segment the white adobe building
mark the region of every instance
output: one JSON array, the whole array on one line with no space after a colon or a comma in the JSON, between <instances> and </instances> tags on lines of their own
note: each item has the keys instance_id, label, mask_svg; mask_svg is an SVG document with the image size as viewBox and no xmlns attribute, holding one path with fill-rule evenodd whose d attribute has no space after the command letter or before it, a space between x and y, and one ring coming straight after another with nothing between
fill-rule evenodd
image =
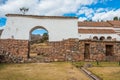
<instances>
[{"instance_id":1,"label":"white adobe building","mask_svg":"<svg viewBox=\"0 0 120 80\"><path fill-rule=\"evenodd\" d=\"M78 29L79 35L79 39L87 39L102 40L120 40L120 37L117 33L118 28L120 29L120 27L119 27L115 28L111 23L115 23L116 21L111 21L107 22L78 22ZM120 21L118 21L116 22L120 22Z\"/></svg>"},{"instance_id":2,"label":"white adobe building","mask_svg":"<svg viewBox=\"0 0 120 80\"><path fill-rule=\"evenodd\" d=\"M116 21L100 22L78 22L78 18L74 17L70 17L56 16L41 16L31 15L13 14L7 14L7 21L6 26L2 32L1 37L1 39L15 39L26 40L30 40L31 38L31 36L30 35L33 30L40 28L42 28L48 31L49 39L49 41L61 41L65 39L74 38L79 38L81 40L89 39L100 40L120 40L120 35L119 37L120 31L120 21Z\"/></svg>"},{"instance_id":3,"label":"white adobe building","mask_svg":"<svg viewBox=\"0 0 120 80\"><path fill-rule=\"evenodd\" d=\"M114 29L117 35L118 34L120 37L120 21L108 21L109 25L110 23Z\"/></svg>"},{"instance_id":4,"label":"white adobe building","mask_svg":"<svg viewBox=\"0 0 120 80\"><path fill-rule=\"evenodd\" d=\"M1 39L8 39L10 38L24 40L30 40L30 35L33 30L38 28L42 28L48 31L49 39L49 41L62 41L63 39L74 38L78 38L78 31L77 27L78 29L77 23L78 19L75 17L71 17L55 16L43 16L29 15L13 14L8 14L6 15L7 17L7 23L5 28L3 32L2 31Z\"/></svg>"}]
</instances>

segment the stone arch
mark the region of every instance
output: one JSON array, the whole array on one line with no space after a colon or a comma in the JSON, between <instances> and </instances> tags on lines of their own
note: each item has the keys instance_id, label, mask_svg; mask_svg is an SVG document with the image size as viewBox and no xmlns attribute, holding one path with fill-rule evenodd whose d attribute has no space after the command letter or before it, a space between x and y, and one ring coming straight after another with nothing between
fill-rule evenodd
<instances>
[{"instance_id":1,"label":"stone arch","mask_svg":"<svg viewBox=\"0 0 120 80\"><path fill-rule=\"evenodd\" d=\"M98 38L99 37L95 36L94 35L93 40L98 40Z\"/></svg>"},{"instance_id":2,"label":"stone arch","mask_svg":"<svg viewBox=\"0 0 120 80\"><path fill-rule=\"evenodd\" d=\"M32 48L34 47L31 45L35 44L30 42L32 42L31 39L32 32L37 29L45 29L43 30L47 31L48 35L48 40L49 38L49 33L47 29L45 27L41 26L36 26L32 28L31 28L29 32L29 42L28 47L29 51L27 55L28 58L35 57L38 55L38 51L39 51L37 48L37 47ZM36 45L37 46L37 44L42 44L42 42L37 42L39 43L35 43ZM34 51L32 52L30 51ZM44 42L44 44L45 44L45 43ZM35 51L35 54L34 52ZM34 56L33 57L33 55L34 55Z\"/></svg>"},{"instance_id":3,"label":"stone arch","mask_svg":"<svg viewBox=\"0 0 120 80\"><path fill-rule=\"evenodd\" d=\"M113 37L109 36L108 35L107 40L111 40L112 38Z\"/></svg>"},{"instance_id":4,"label":"stone arch","mask_svg":"<svg viewBox=\"0 0 120 80\"><path fill-rule=\"evenodd\" d=\"M45 27L41 26L36 26L32 28L29 33L29 42L31 40L31 36L32 32L33 31L37 29L43 29L47 31L48 35L49 35L49 33L47 29ZM49 36L48 37L49 40Z\"/></svg>"},{"instance_id":5,"label":"stone arch","mask_svg":"<svg viewBox=\"0 0 120 80\"><path fill-rule=\"evenodd\" d=\"M105 40L105 38L106 37L102 36L101 35L100 40Z\"/></svg>"}]
</instances>

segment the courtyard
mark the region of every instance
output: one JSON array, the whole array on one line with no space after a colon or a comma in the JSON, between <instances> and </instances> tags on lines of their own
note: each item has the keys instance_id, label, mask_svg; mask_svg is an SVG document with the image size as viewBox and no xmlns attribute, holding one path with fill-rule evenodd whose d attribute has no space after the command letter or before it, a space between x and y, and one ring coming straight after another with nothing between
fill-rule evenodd
<instances>
[{"instance_id":1,"label":"courtyard","mask_svg":"<svg viewBox=\"0 0 120 80\"><path fill-rule=\"evenodd\" d=\"M120 66L119 62L114 62L104 61L100 61L96 62L98 61L90 62L86 62L82 61L80 62L74 62L73 65L79 68L80 67L84 67L85 68L93 74L100 78L102 80L119 80L120 78Z\"/></svg>"},{"instance_id":2,"label":"courtyard","mask_svg":"<svg viewBox=\"0 0 120 80\"><path fill-rule=\"evenodd\" d=\"M88 68L89 72L90 71L104 80L120 80L120 67L91 67L93 68Z\"/></svg>"},{"instance_id":3,"label":"courtyard","mask_svg":"<svg viewBox=\"0 0 120 80\"><path fill-rule=\"evenodd\" d=\"M0 80L90 80L84 73L69 63L63 62L58 62L56 63L32 63L16 64L0 64Z\"/></svg>"},{"instance_id":4,"label":"courtyard","mask_svg":"<svg viewBox=\"0 0 120 80\"><path fill-rule=\"evenodd\" d=\"M88 63L92 64L92 67L86 68L88 70L94 74L98 77L103 80L119 80L120 76L120 67L118 63L119 62L99 62L99 66L96 62L72 62L74 63L66 62L53 62L49 63L30 63L14 64L0 64L0 80L92 80L79 68L83 66L86 67L83 65L90 64Z\"/></svg>"}]
</instances>

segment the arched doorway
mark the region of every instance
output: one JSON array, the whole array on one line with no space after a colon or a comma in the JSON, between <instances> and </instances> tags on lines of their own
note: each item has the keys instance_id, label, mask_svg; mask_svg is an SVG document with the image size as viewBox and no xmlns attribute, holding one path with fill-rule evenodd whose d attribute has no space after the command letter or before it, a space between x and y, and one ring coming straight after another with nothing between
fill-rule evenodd
<instances>
[{"instance_id":1,"label":"arched doorway","mask_svg":"<svg viewBox=\"0 0 120 80\"><path fill-rule=\"evenodd\" d=\"M44 44L47 44L45 43L49 41L49 39L48 30L45 28L41 26L37 26L33 28L32 28L29 33L30 34L29 37L29 51L28 58L32 57L30 58L35 57L39 54L39 47Z\"/></svg>"}]
</instances>

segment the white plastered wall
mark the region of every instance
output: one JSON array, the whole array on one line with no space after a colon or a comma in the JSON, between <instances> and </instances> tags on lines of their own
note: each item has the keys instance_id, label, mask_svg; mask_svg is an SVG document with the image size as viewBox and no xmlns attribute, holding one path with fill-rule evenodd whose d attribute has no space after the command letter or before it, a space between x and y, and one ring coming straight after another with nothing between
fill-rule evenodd
<instances>
[{"instance_id":1,"label":"white plastered wall","mask_svg":"<svg viewBox=\"0 0 120 80\"><path fill-rule=\"evenodd\" d=\"M53 19L47 18L48 19L44 18L46 19L34 18L25 17L21 16L18 17L14 16L16 17L11 16L13 17L9 16L11 17L7 17L7 22L6 27L5 27L3 32L1 36L2 39L15 38L13 39L29 40L30 38L30 33L31 29L37 26L41 26L48 30L49 40L50 41L60 41L64 39L73 38L78 38L78 28L77 24L78 20L76 19L62 19L56 18L58 19L54 18L56 19L51 18Z\"/></svg>"},{"instance_id":2,"label":"white plastered wall","mask_svg":"<svg viewBox=\"0 0 120 80\"><path fill-rule=\"evenodd\" d=\"M114 41L114 39L118 41L120 40L120 36L115 33L109 34L93 34L87 33L89 34L84 33L79 33L78 35L80 40L81 38L81 40L88 39L93 39L94 36L97 36L99 40L102 35L103 37L104 35L105 39L107 39L107 37L111 36ZM83 27L78 27L78 29L111 29L115 30L115 28L111 27L85 27L81 26Z\"/></svg>"},{"instance_id":3,"label":"white plastered wall","mask_svg":"<svg viewBox=\"0 0 120 80\"><path fill-rule=\"evenodd\" d=\"M111 39L120 40L120 36L116 34L85 34L81 33L83 34L79 34L79 39L83 40L86 39L93 39L94 35L95 36L99 37L97 38L100 39L100 37L104 36L106 40L107 38L107 37L111 36L113 38Z\"/></svg>"}]
</instances>

